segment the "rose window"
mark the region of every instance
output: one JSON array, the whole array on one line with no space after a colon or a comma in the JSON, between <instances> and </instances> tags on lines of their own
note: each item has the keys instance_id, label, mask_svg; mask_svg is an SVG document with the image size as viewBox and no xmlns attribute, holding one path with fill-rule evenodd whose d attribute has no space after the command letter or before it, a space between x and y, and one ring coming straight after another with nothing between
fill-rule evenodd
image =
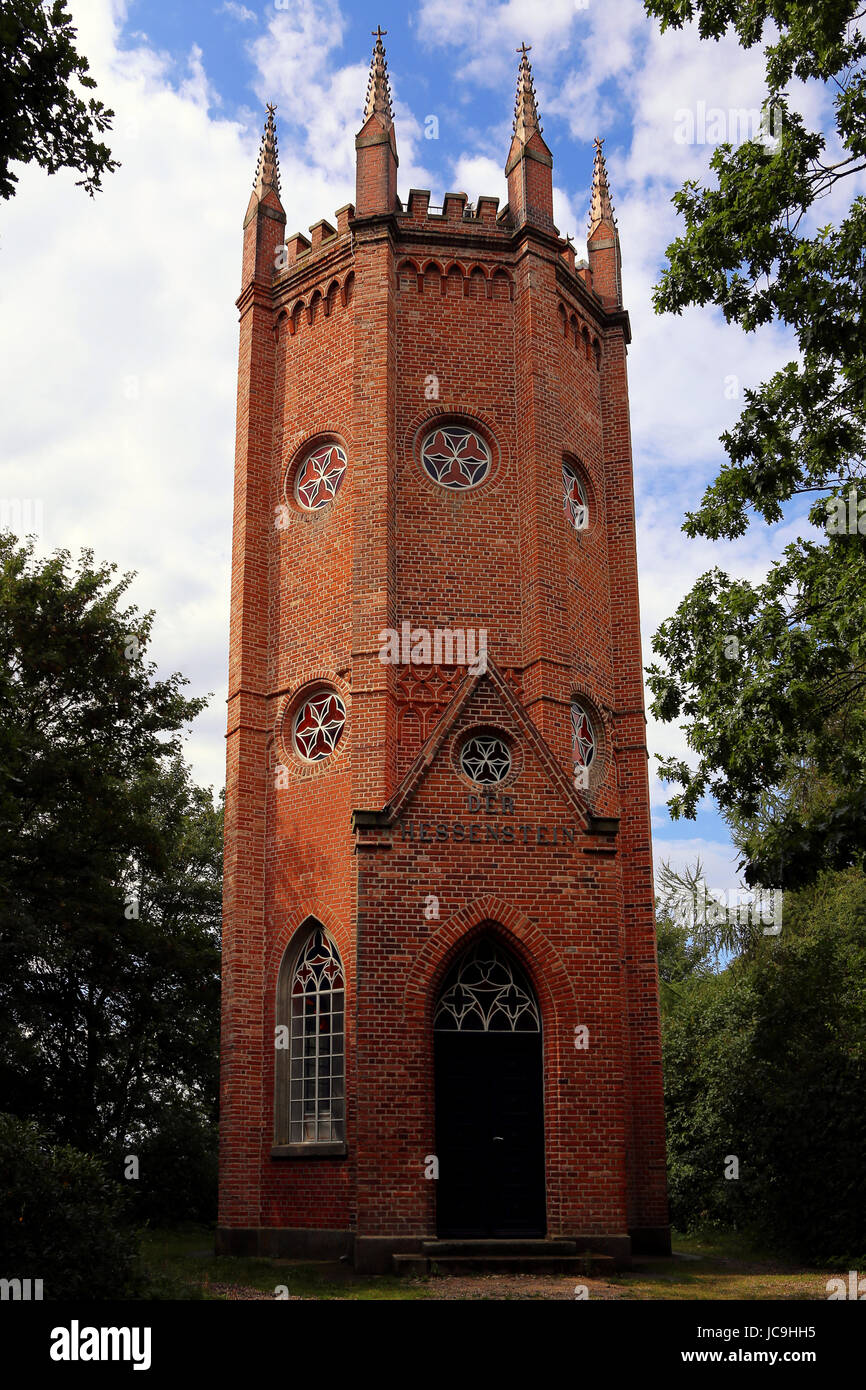
<instances>
[{"instance_id":1,"label":"rose window","mask_svg":"<svg viewBox=\"0 0 866 1390\"><path fill-rule=\"evenodd\" d=\"M564 503L564 509L567 522L576 530L584 530L588 525L589 516L587 496L583 485L574 467L563 461L562 468Z\"/></svg>"},{"instance_id":2,"label":"rose window","mask_svg":"<svg viewBox=\"0 0 866 1390\"><path fill-rule=\"evenodd\" d=\"M347 466L347 454L337 443L328 443L318 447L306 456L296 474L294 486L295 497L300 506L307 510L318 510L334 498L343 480Z\"/></svg>"},{"instance_id":3,"label":"rose window","mask_svg":"<svg viewBox=\"0 0 866 1390\"><path fill-rule=\"evenodd\" d=\"M345 704L335 691L323 690L309 697L299 708L295 718L293 734L296 751L307 761L320 761L333 753L342 734L346 718Z\"/></svg>"},{"instance_id":4,"label":"rose window","mask_svg":"<svg viewBox=\"0 0 866 1390\"><path fill-rule=\"evenodd\" d=\"M428 475L441 486L451 489L462 489L474 487L486 477L492 465L492 456L486 441L476 431L464 426L452 425L437 427L426 436L421 451L422 463Z\"/></svg>"},{"instance_id":5,"label":"rose window","mask_svg":"<svg viewBox=\"0 0 866 1390\"><path fill-rule=\"evenodd\" d=\"M575 772L580 768L588 767L594 759L596 748L595 735L589 718L585 710L578 703L572 703L571 708L572 740L573 757Z\"/></svg>"},{"instance_id":6,"label":"rose window","mask_svg":"<svg viewBox=\"0 0 866 1390\"><path fill-rule=\"evenodd\" d=\"M507 776L511 768L511 754L505 741L495 736L477 735L467 739L460 753L460 765L463 772L474 782L484 784L500 782Z\"/></svg>"}]
</instances>

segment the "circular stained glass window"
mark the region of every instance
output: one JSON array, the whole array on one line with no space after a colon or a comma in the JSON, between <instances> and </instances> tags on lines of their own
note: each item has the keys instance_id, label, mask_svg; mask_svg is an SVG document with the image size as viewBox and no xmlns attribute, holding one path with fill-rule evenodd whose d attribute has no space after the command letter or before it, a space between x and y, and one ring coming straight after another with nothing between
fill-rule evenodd
<instances>
[{"instance_id":1,"label":"circular stained glass window","mask_svg":"<svg viewBox=\"0 0 866 1390\"><path fill-rule=\"evenodd\" d=\"M427 434L422 445L421 456L424 469L433 480L442 486L452 490L471 488L481 483L488 474L492 465L492 456L488 445L480 434L468 427L460 425L436 426Z\"/></svg>"},{"instance_id":2,"label":"circular stained glass window","mask_svg":"<svg viewBox=\"0 0 866 1390\"><path fill-rule=\"evenodd\" d=\"M330 442L319 446L306 455L296 472L294 484L295 501L305 510L318 510L334 498L343 480L347 466L347 454L337 443Z\"/></svg>"},{"instance_id":3,"label":"circular stained glass window","mask_svg":"<svg viewBox=\"0 0 866 1390\"><path fill-rule=\"evenodd\" d=\"M576 530L583 530L587 528L589 521L589 514L588 503L585 489L575 468L567 462L563 462L562 469L564 504L564 509L567 522Z\"/></svg>"},{"instance_id":4,"label":"circular stained glass window","mask_svg":"<svg viewBox=\"0 0 866 1390\"><path fill-rule=\"evenodd\" d=\"M575 774L581 768L588 768L595 757L596 743L594 731L588 715L584 708L577 702L573 702L571 706L572 741L573 758Z\"/></svg>"},{"instance_id":5,"label":"circular stained glass window","mask_svg":"<svg viewBox=\"0 0 866 1390\"><path fill-rule=\"evenodd\" d=\"M482 784L500 783L508 774L512 763L510 751L504 740L493 735L474 735L465 742L460 753L460 765L462 770L472 781Z\"/></svg>"},{"instance_id":6,"label":"circular stained glass window","mask_svg":"<svg viewBox=\"0 0 866 1390\"><path fill-rule=\"evenodd\" d=\"M333 753L342 734L346 719L346 710L343 701L335 691L326 689L318 691L303 702L295 715L293 734L295 749L302 758L308 761L321 761Z\"/></svg>"}]
</instances>

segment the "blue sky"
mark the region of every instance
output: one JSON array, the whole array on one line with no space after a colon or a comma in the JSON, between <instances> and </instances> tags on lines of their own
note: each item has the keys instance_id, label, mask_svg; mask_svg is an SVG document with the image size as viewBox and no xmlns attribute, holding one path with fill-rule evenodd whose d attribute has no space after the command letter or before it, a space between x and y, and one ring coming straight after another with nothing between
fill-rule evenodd
<instances>
[{"instance_id":1,"label":"blue sky","mask_svg":"<svg viewBox=\"0 0 866 1390\"><path fill-rule=\"evenodd\" d=\"M283 191L291 233L353 199L354 135L360 123L374 27L383 26L394 95L401 197L413 186L431 189L435 203L449 190L505 196L503 166L509 143L520 41L529 44L544 133L554 155L555 212L560 231L584 240L594 134L602 134L622 242L624 296L634 331L629 360L645 663L650 659L650 636L700 573L714 565L757 580L784 544L800 532L803 505L772 530L761 524L730 545L688 540L679 527L724 458L717 437L739 415L744 387L761 381L793 354L789 336L775 328L747 338L709 309L663 319L652 314L651 291L677 227L670 195L687 177L702 178L718 131L736 140L745 112L758 111L764 96L761 52L700 41L693 31L662 36L637 0L427 0L417 5L298 0L290 7L219 0L71 0L70 6L102 97L117 113L111 144L123 165L91 202L68 176L21 170L18 197L0 210L0 307L6 328L0 361L8 401L0 427L5 497L36 498L42 506L41 549L93 547L97 557L137 571L133 599L157 614L153 654L162 670L183 670L193 692L215 692L187 745L198 780L218 788L223 781L228 599L241 226L254 172L265 100L276 101ZM655 856L681 864L702 855L712 888L733 888L738 880L725 827L710 806L693 822L671 822L664 805L667 792L652 775ZM817 127L829 127L825 94L806 87L791 95ZM681 731L650 722L651 751L685 753ZM432 115L438 121L438 139L424 138ZM821 220L838 213L828 199Z\"/></svg>"}]
</instances>

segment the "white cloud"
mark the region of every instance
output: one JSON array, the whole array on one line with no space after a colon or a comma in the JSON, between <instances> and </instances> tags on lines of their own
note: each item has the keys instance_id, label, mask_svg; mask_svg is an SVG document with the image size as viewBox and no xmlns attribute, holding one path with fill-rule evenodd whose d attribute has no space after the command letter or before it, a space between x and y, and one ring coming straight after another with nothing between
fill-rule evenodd
<instances>
[{"instance_id":1,"label":"white cloud","mask_svg":"<svg viewBox=\"0 0 866 1390\"><path fill-rule=\"evenodd\" d=\"M225 0L216 13L224 13L241 23L257 23L257 14L242 4L235 3L235 0Z\"/></svg>"},{"instance_id":2,"label":"white cloud","mask_svg":"<svg viewBox=\"0 0 866 1390\"><path fill-rule=\"evenodd\" d=\"M553 202L554 222L563 236L570 236L573 240L575 253L578 260L586 258L586 239L588 200L587 207L580 208L573 197L554 182L553 189Z\"/></svg>"},{"instance_id":3,"label":"white cloud","mask_svg":"<svg viewBox=\"0 0 866 1390\"><path fill-rule=\"evenodd\" d=\"M218 788L223 782L237 332L242 223L255 168L258 136L220 113L197 47L190 50L186 72L178 73L169 55L156 52L143 38L122 49L119 40L125 9L109 0L76 0L72 12L102 100L117 112L109 143L122 165L91 201L65 172L50 178L33 166L21 169L18 196L3 209L2 314L13 330L2 339L4 493L42 499L45 524L40 549L93 547L96 557L139 572L130 596L142 608L157 611L152 652L162 671L180 670L192 677L190 691L216 694L188 745L197 778ZM351 194L345 152L322 141L310 152L286 151L283 166L289 224L332 211ZM308 60L326 80L335 27L314 23L323 7L300 7ZM350 107L348 71L354 71L354 125L367 80L358 66L333 78L345 109Z\"/></svg>"},{"instance_id":4,"label":"white cloud","mask_svg":"<svg viewBox=\"0 0 866 1390\"><path fill-rule=\"evenodd\" d=\"M492 0L422 0L416 19L416 28L420 39L431 47L450 47L459 49L458 74L478 84L500 87L504 73L512 77L516 70L515 50L523 41L532 47L532 61L542 66L568 46L576 28L584 24L586 15L573 0L547 0L543 6L536 0L505 0L504 4Z\"/></svg>"},{"instance_id":5,"label":"white cloud","mask_svg":"<svg viewBox=\"0 0 866 1390\"><path fill-rule=\"evenodd\" d=\"M681 872L686 868L693 869L699 859L709 890L729 892L743 886L742 877L736 869L740 855L725 840L714 840L699 836L662 838L659 827L654 824L653 835L654 867L657 886L662 863L668 863L673 870Z\"/></svg>"}]
</instances>

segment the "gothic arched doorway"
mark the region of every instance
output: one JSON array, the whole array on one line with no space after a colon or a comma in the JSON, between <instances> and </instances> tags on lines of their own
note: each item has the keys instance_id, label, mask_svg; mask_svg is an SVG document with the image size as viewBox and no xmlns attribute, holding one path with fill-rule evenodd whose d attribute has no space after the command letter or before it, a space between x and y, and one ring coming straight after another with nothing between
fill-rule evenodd
<instances>
[{"instance_id":1,"label":"gothic arched doorway","mask_svg":"<svg viewBox=\"0 0 866 1390\"><path fill-rule=\"evenodd\" d=\"M529 981L515 961L493 938L485 936L472 943L446 975L434 1012L436 1151L439 1163L437 1190L437 1230L440 1237L534 1238L545 1234L545 1205L542 1042L540 1012Z\"/></svg>"}]
</instances>

